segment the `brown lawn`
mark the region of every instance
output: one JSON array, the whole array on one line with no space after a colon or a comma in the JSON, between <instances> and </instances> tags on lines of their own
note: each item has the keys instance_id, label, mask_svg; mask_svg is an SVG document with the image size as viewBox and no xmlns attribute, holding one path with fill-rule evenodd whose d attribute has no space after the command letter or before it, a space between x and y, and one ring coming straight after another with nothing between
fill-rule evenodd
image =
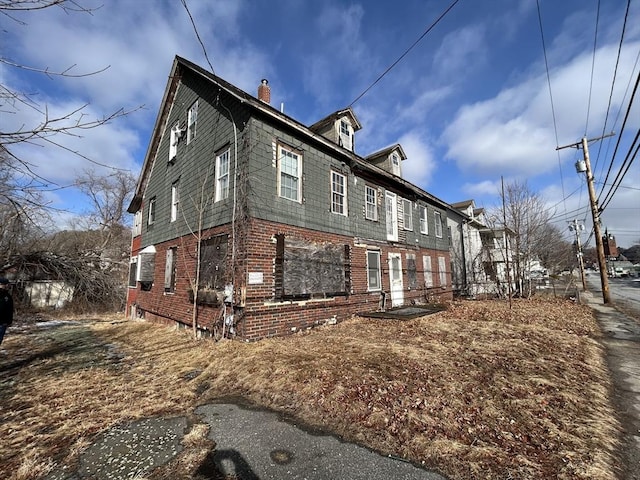
<instances>
[{"instance_id":1,"label":"brown lawn","mask_svg":"<svg viewBox=\"0 0 640 480\"><path fill-rule=\"evenodd\" d=\"M253 343L196 341L189 334L149 323L124 321L120 318L83 319L80 323L51 329L30 328L20 332L10 332L2 347L8 352L0 358L0 477L15 480L35 479L61 465L73 465L96 434L119 422L162 414L191 413L196 405L231 396L287 413L298 420L385 453L403 457L454 479L554 478L567 479L616 479L616 452L619 429L610 400L611 385L598 338L598 327L589 309L565 300L518 300L511 311L505 302L454 302L447 311L407 321L354 318L336 326L324 327L290 337ZM147 478L198 478L193 467L207 455L206 426L196 425L184 443L194 448Z\"/></svg>"}]
</instances>

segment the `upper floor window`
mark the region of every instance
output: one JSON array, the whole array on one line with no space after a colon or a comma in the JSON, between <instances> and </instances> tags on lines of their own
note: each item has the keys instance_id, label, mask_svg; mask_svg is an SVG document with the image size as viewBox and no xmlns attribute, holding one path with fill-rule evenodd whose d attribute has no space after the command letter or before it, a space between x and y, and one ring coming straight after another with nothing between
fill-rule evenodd
<instances>
[{"instance_id":1,"label":"upper floor window","mask_svg":"<svg viewBox=\"0 0 640 480\"><path fill-rule=\"evenodd\" d=\"M133 232L133 236L137 236L141 234L142 226L142 210L138 210L135 214L134 217Z\"/></svg>"},{"instance_id":2,"label":"upper floor window","mask_svg":"<svg viewBox=\"0 0 640 480\"><path fill-rule=\"evenodd\" d=\"M229 192L229 172L230 154L230 150L228 149L216 157L216 179L215 202L228 198Z\"/></svg>"},{"instance_id":3,"label":"upper floor window","mask_svg":"<svg viewBox=\"0 0 640 480\"><path fill-rule=\"evenodd\" d=\"M391 161L392 173L395 175L399 176L400 174L400 158L397 153L393 153L391 156Z\"/></svg>"},{"instance_id":4,"label":"upper floor window","mask_svg":"<svg viewBox=\"0 0 640 480\"><path fill-rule=\"evenodd\" d=\"M331 207L331 212L343 215L347 215L346 202L346 177L336 172L331 172L331 190L332 194Z\"/></svg>"},{"instance_id":5,"label":"upper floor window","mask_svg":"<svg viewBox=\"0 0 640 480\"><path fill-rule=\"evenodd\" d=\"M412 204L411 200L403 199L403 212L404 230L413 230Z\"/></svg>"},{"instance_id":6,"label":"upper floor window","mask_svg":"<svg viewBox=\"0 0 640 480\"><path fill-rule=\"evenodd\" d=\"M171 212L170 221L173 222L177 219L179 208L179 182L177 181L172 184L171 191Z\"/></svg>"},{"instance_id":7,"label":"upper floor window","mask_svg":"<svg viewBox=\"0 0 640 480\"><path fill-rule=\"evenodd\" d=\"M187 132L187 145L196 137L196 131L198 108L198 101L196 100L191 106L188 111Z\"/></svg>"},{"instance_id":8,"label":"upper floor window","mask_svg":"<svg viewBox=\"0 0 640 480\"><path fill-rule=\"evenodd\" d=\"M148 225L152 225L155 221L156 209L156 198L154 197L149 200L148 211L148 222L147 220Z\"/></svg>"},{"instance_id":9,"label":"upper floor window","mask_svg":"<svg viewBox=\"0 0 640 480\"><path fill-rule=\"evenodd\" d=\"M339 123L339 137L341 146L349 150L353 150L353 143L352 128L349 122L343 119Z\"/></svg>"},{"instance_id":10,"label":"upper floor window","mask_svg":"<svg viewBox=\"0 0 640 480\"><path fill-rule=\"evenodd\" d=\"M278 174L278 192L279 196L295 201L301 202L302 198L302 155L282 146L278 146L278 160L277 164Z\"/></svg>"},{"instance_id":11,"label":"upper floor window","mask_svg":"<svg viewBox=\"0 0 640 480\"><path fill-rule=\"evenodd\" d=\"M169 161L173 160L177 154L177 145L178 145L181 132L180 130L179 123L176 123L171 129L170 135L169 156Z\"/></svg>"},{"instance_id":12,"label":"upper floor window","mask_svg":"<svg viewBox=\"0 0 640 480\"><path fill-rule=\"evenodd\" d=\"M428 234L428 226L427 213L427 209L425 206L421 206L420 209L420 233L424 234Z\"/></svg>"},{"instance_id":13,"label":"upper floor window","mask_svg":"<svg viewBox=\"0 0 640 480\"><path fill-rule=\"evenodd\" d=\"M365 185L365 218L369 220L378 221L378 216L377 193L375 188Z\"/></svg>"},{"instance_id":14,"label":"upper floor window","mask_svg":"<svg viewBox=\"0 0 640 480\"><path fill-rule=\"evenodd\" d=\"M441 238L442 236L442 227L443 229L442 222L441 213L439 212L434 212L435 224L435 233L436 237Z\"/></svg>"},{"instance_id":15,"label":"upper floor window","mask_svg":"<svg viewBox=\"0 0 640 480\"><path fill-rule=\"evenodd\" d=\"M397 198L395 194L391 192L385 192L385 200L386 222L386 226L387 240L392 241L398 241L398 227Z\"/></svg>"}]
</instances>

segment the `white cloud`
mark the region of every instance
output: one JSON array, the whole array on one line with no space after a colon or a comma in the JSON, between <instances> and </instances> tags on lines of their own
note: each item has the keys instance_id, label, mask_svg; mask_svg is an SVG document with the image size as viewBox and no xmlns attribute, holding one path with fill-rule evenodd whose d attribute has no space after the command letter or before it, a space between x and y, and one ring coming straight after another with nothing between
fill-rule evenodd
<instances>
[{"instance_id":1,"label":"white cloud","mask_svg":"<svg viewBox=\"0 0 640 480\"><path fill-rule=\"evenodd\" d=\"M429 144L419 132L415 131L411 131L400 137L399 142L407 155L407 159L402 162L402 167L403 177L421 188L426 188L429 184L437 166L434 157L433 152Z\"/></svg>"}]
</instances>

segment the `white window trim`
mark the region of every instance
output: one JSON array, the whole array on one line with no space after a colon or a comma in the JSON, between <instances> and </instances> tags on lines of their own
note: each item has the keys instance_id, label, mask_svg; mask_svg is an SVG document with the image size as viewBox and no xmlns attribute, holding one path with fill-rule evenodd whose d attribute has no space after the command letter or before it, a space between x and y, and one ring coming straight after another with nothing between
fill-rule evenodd
<instances>
[{"instance_id":1,"label":"white window trim","mask_svg":"<svg viewBox=\"0 0 640 480\"><path fill-rule=\"evenodd\" d=\"M428 223L428 211L426 206L420 206L420 233L423 234L427 235L429 234Z\"/></svg>"},{"instance_id":2,"label":"white window trim","mask_svg":"<svg viewBox=\"0 0 640 480\"><path fill-rule=\"evenodd\" d=\"M142 214L142 210L138 210L135 214L134 217L133 232L133 236L138 236L141 234L142 230L142 223L143 219Z\"/></svg>"},{"instance_id":3,"label":"white window trim","mask_svg":"<svg viewBox=\"0 0 640 480\"><path fill-rule=\"evenodd\" d=\"M171 187L171 212L170 221L173 222L177 220L179 207L179 181L175 181Z\"/></svg>"},{"instance_id":4,"label":"white window trim","mask_svg":"<svg viewBox=\"0 0 640 480\"><path fill-rule=\"evenodd\" d=\"M378 221L378 200L377 189L368 185L365 185L365 217L367 220ZM368 201L369 198L368 193L370 190L373 194L373 203ZM369 214L369 206L373 207L373 214L371 217Z\"/></svg>"},{"instance_id":5,"label":"white window trim","mask_svg":"<svg viewBox=\"0 0 640 480\"><path fill-rule=\"evenodd\" d=\"M177 146L179 142L180 132L179 121L171 129L170 134L169 157L169 161L174 160L177 155Z\"/></svg>"},{"instance_id":6,"label":"white window trim","mask_svg":"<svg viewBox=\"0 0 640 480\"><path fill-rule=\"evenodd\" d=\"M436 237L441 238L442 238L443 234L442 217L440 212L434 212L434 217L435 233Z\"/></svg>"},{"instance_id":7,"label":"white window trim","mask_svg":"<svg viewBox=\"0 0 640 480\"><path fill-rule=\"evenodd\" d=\"M216 156L216 177L215 198L215 202L228 198L230 185L229 183L230 173L230 147ZM226 174L221 175L222 168L221 167L223 157L226 157ZM223 197L223 190L221 187L221 182L224 177L227 181L226 187L225 194Z\"/></svg>"},{"instance_id":8,"label":"white window trim","mask_svg":"<svg viewBox=\"0 0 640 480\"><path fill-rule=\"evenodd\" d=\"M302 163L303 159L301 153L292 149L278 144L277 151L277 193L279 197L299 203L302 203ZM281 160L283 155L282 151L295 155L298 163L297 168L297 177L298 181L297 186L297 199L293 199L282 195L281 184L282 175L281 166Z\"/></svg>"},{"instance_id":9,"label":"white window trim","mask_svg":"<svg viewBox=\"0 0 640 480\"><path fill-rule=\"evenodd\" d=\"M398 214L397 197L395 193L390 192L386 191L385 194L385 225L387 237L387 241L398 241ZM391 218L389 215L389 211L388 206L391 205ZM389 226L394 230L390 235L389 231Z\"/></svg>"},{"instance_id":10,"label":"white window trim","mask_svg":"<svg viewBox=\"0 0 640 480\"><path fill-rule=\"evenodd\" d=\"M409 199L402 199L403 209L403 229L409 231L413 231L413 224L412 203Z\"/></svg>"},{"instance_id":11,"label":"white window trim","mask_svg":"<svg viewBox=\"0 0 640 480\"><path fill-rule=\"evenodd\" d=\"M187 145L196 138L197 128L198 104L198 99L189 107L188 113L187 130Z\"/></svg>"},{"instance_id":12,"label":"white window trim","mask_svg":"<svg viewBox=\"0 0 640 480\"><path fill-rule=\"evenodd\" d=\"M147 224L151 225L155 223L156 198L154 197L149 200L148 207Z\"/></svg>"},{"instance_id":13,"label":"white window trim","mask_svg":"<svg viewBox=\"0 0 640 480\"><path fill-rule=\"evenodd\" d=\"M342 147L348 150L353 151L353 127L347 118L342 118L337 121L338 138L340 139L340 143ZM342 130L342 124L346 125L347 134L344 134Z\"/></svg>"},{"instance_id":14,"label":"white window trim","mask_svg":"<svg viewBox=\"0 0 640 480\"><path fill-rule=\"evenodd\" d=\"M392 173L395 175L399 176L400 174L400 161L401 163L400 156L396 153L395 152L391 154L390 160L392 168Z\"/></svg>"},{"instance_id":15,"label":"white window trim","mask_svg":"<svg viewBox=\"0 0 640 480\"><path fill-rule=\"evenodd\" d=\"M382 277L381 256L380 251L372 250L367 250L366 254L367 268L367 291L382 291ZM378 285L372 287L369 281L370 277L370 271L369 254L373 254L377 256L377 263L378 261L377 270L377 281Z\"/></svg>"},{"instance_id":16,"label":"white window trim","mask_svg":"<svg viewBox=\"0 0 640 480\"><path fill-rule=\"evenodd\" d=\"M347 205L347 180L346 176L335 171L331 171L330 174L331 202L331 212L339 215L348 216ZM342 179L341 185L342 187L342 193L334 188L335 184L334 179L338 179L338 178ZM334 200L336 196L341 199L340 203L335 202ZM341 207L341 211L339 211L335 208L339 205Z\"/></svg>"}]
</instances>

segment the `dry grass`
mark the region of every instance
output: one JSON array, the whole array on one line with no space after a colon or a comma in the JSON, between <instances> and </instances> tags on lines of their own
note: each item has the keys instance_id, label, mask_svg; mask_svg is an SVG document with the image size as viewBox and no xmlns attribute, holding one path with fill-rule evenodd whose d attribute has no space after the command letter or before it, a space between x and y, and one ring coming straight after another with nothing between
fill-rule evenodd
<instances>
[{"instance_id":1,"label":"dry grass","mask_svg":"<svg viewBox=\"0 0 640 480\"><path fill-rule=\"evenodd\" d=\"M17 365L4 372L0 363L0 439L0 478L33 480L57 464L73 464L95 434L118 422L167 413L190 412L198 404L232 395L291 414L307 424L321 427L385 453L401 456L440 471L452 479L507 478L613 479L618 429L609 397L610 385L601 347L595 340L598 329L589 309L566 301L517 300L512 311L502 302L466 302L453 304L448 311L409 321L355 319L295 336L252 343L198 341L161 326L136 322L85 321L79 325L36 333L10 334L3 345ZM209 456L211 446L206 440L206 426L195 424L184 440L185 453L149 478L188 478Z\"/></svg>"}]
</instances>

